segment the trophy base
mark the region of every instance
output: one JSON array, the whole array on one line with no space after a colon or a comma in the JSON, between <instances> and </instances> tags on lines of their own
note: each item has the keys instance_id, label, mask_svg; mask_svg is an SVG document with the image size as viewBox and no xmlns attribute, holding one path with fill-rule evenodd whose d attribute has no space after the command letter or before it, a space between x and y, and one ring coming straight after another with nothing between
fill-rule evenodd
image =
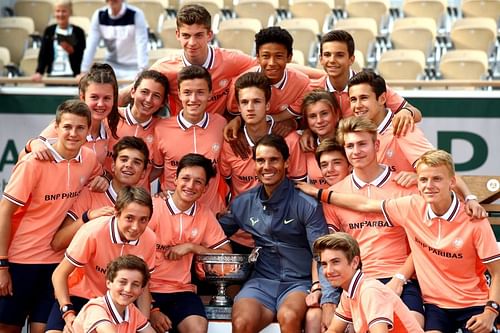
<instances>
[{"instance_id":1,"label":"trophy base","mask_svg":"<svg viewBox=\"0 0 500 333\"><path fill-rule=\"evenodd\" d=\"M231 306L221 306L205 305L205 310L207 315L207 319L210 320L231 320L231 316L232 308Z\"/></svg>"}]
</instances>

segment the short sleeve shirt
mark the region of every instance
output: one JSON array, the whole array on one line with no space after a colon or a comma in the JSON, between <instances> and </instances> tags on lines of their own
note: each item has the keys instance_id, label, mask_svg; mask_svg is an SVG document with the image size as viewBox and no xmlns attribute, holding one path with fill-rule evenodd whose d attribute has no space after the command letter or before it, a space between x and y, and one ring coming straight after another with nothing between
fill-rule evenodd
<instances>
[{"instance_id":1,"label":"short sleeve shirt","mask_svg":"<svg viewBox=\"0 0 500 333\"><path fill-rule=\"evenodd\" d=\"M156 237L153 231L148 228L146 228L143 234L136 241L130 241L122 240L118 230L117 219L114 217L104 216L90 221L82 226L75 235L67 249L65 255L65 259L78 268L70 275L69 280L73 281L69 288L70 295L77 296L88 299L102 295L106 292L105 278L106 268L108 263L119 256L127 254L133 254L143 259L147 264L152 272L155 267L155 249Z\"/></svg>"},{"instance_id":2,"label":"short sleeve shirt","mask_svg":"<svg viewBox=\"0 0 500 333\"><path fill-rule=\"evenodd\" d=\"M405 332L412 333L424 332L414 317L414 316L398 296L388 287L375 279L365 278L364 274L358 270L353 277L348 291L343 291L340 302L335 314L337 318L353 324L354 329L356 333L361 333L368 332L373 325L381 323L387 324L390 332L396 332L401 333Z\"/></svg>"},{"instance_id":3,"label":"short sleeve shirt","mask_svg":"<svg viewBox=\"0 0 500 333\"><path fill-rule=\"evenodd\" d=\"M186 254L178 260L172 261L165 258L165 253L169 248L180 244L191 243L203 246L207 248L216 249L229 242L221 227L217 221L213 212L201 203L195 203L186 211L179 211L169 193L167 200L156 198L153 199L154 206L153 213L149 226L157 235L156 250L156 259L157 267L152 275L150 283L150 291L157 293L170 293L184 291L196 291L195 286L191 282L191 268L194 256L193 253Z\"/></svg>"},{"instance_id":4,"label":"short sleeve shirt","mask_svg":"<svg viewBox=\"0 0 500 333\"><path fill-rule=\"evenodd\" d=\"M137 309L133 303L127 306L123 315L117 310L108 291L105 296L92 299L84 306L78 314L73 324L73 329L75 333L94 333L96 328L101 324L106 323L112 323L117 333L131 333L140 332L150 325L146 317Z\"/></svg>"},{"instance_id":5,"label":"short sleeve shirt","mask_svg":"<svg viewBox=\"0 0 500 333\"><path fill-rule=\"evenodd\" d=\"M415 269L425 303L431 303L443 308L461 308L475 306L483 306L488 299L488 289L484 273L486 264L500 259L500 252L492 229L487 219L476 220L472 221L465 211L464 205L453 192L452 202L447 212L441 216L437 216L421 196L415 195L384 201L382 205L383 212L389 222L403 226L407 234L413 257Z\"/></svg>"},{"instance_id":6,"label":"short sleeve shirt","mask_svg":"<svg viewBox=\"0 0 500 333\"><path fill-rule=\"evenodd\" d=\"M50 242L65 218L67 212L89 180L102 173L102 166L98 163L95 153L86 147L82 147L79 154L75 158L68 160L63 159L51 145L46 141L47 146L55 161L38 161L33 154L28 154L16 164L3 194L3 198L18 206L12 217L11 242L8 251L9 261L14 263L31 264L42 264L59 263L63 255L63 251L53 251Z\"/></svg>"}]
</instances>

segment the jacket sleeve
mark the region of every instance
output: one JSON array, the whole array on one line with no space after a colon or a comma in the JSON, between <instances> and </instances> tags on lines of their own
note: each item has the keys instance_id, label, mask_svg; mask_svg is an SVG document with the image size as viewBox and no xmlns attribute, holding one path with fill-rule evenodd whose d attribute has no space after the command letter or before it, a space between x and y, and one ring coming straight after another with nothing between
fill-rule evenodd
<instances>
[{"instance_id":1,"label":"jacket sleeve","mask_svg":"<svg viewBox=\"0 0 500 333\"><path fill-rule=\"evenodd\" d=\"M42 41L41 46L38 57L38 61L36 71L36 73L44 74L52 61L53 61L53 50L51 50L53 41L53 37L55 29L55 25L51 25L46 28L42 37Z\"/></svg>"},{"instance_id":2,"label":"jacket sleeve","mask_svg":"<svg viewBox=\"0 0 500 333\"><path fill-rule=\"evenodd\" d=\"M86 47L85 33L81 28L77 26L73 26L73 31L72 33L77 43L74 46L74 52L70 56L70 61L74 76L78 75L80 72L80 67L82 62L83 56L84 51Z\"/></svg>"}]
</instances>

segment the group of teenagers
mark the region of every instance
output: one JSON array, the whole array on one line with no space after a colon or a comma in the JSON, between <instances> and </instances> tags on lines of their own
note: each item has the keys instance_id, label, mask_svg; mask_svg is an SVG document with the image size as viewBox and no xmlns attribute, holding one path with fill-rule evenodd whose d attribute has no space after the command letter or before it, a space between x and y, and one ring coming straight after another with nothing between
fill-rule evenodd
<instances>
[{"instance_id":1,"label":"group of teenagers","mask_svg":"<svg viewBox=\"0 0 500 333\"><path fill-rule=\"evenodd\" d=\"M352 72L354 41L347 31L333 30L321 38L320 60L325 72L290 64L294 38L282 27L266 27L255 35L256 58L210 46L213 35L210 15L202 5L185 5L178 11L176 35L185 53L176 60L161 60L139 74L132 86L119 90L112 67L95 63L79 82L79 99L66 100L58 107L55 119L39 136L28 141L0 200L0 332L19 332L28 318L30 332L159 332L203 333L208 331L206 312L192 279L194 255L204 253L251 253L257 256L251 275L236 295L232 311L232 332L258 332L276 320L282 332L443 332L491 333L500 307L500 252L483 208L455 171L450 153L433 148L417 125L422 113L387 86L383 78L371 71ZM158 117L168 103L169 117ZM488 286L485 271L492 277ZM160 187L150 185L157 178Z\"/></svg>"}]
</instances>

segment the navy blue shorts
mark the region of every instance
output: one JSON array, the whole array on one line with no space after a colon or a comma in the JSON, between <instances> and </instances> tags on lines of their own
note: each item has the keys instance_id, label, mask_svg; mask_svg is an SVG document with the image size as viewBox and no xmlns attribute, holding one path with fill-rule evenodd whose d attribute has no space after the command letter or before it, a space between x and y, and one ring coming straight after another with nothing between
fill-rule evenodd
<instances>
[{"instance_id":1,"label":"navy blue shorts","mask_svg":"<svg viewBox=\"0 0 500 333\"><path fill-rule=\"evenodd\" d=\"M158 307L162 313L163 313L172 321L172 325L175 329L187 316L196 315L206 318L205 308L199 296L192 292L164 293L152 293L151 294L154 301L153 307Z\"/></svg>"},{"instance_id":2,"label":"navy blue shorts","mask_svg":"<svg viewBox=\"0 0 500 333\"><path fill-rule=\"evenodd\" d=\"M255 299L275 314L276 314L279 308L289 293L298 291L307 294L311 284L310 280L300 280L292 282L284 282L263 278L250 278L236 296L234 301L237 301L242 298L251 298Z\"/></svg>"},{"instance_id":3,"label":"navy blue shorts","mask_svg":"<svg viewBox=\"0 0 500 333\"><path fill-rule=\"evenodd\" d=\"M460 309L447 309L441 308L433 304L426 303L425 306L425 331L432 330L437 330L443 333L455 333L460 328L463 333L471 332L465 328L466 323L473 315L481 314L484 310L484 306L477 306Z\"/></svg>"},{"instance_id":4,"label":"navy blue shorts","mask_svg":"<svg viewBox=\"0 0 500 333\"><path fill-rule=\"evenodd\" d=\"M23 327L28 314L31 322L46 323L52 306L55 300L51 278L53 272L58 264L23 264L9 263L9 272L11 275L13 290L13 296L6 296L0 297L0 322L4 324Z\"/></svg>"},{"instance_id":5,"label":"navy blue shorts","mask_svg":"<svg viewBox=\"0 0 500 333\"><path fill-rule=\"evenodd\" d=\"M424 315L424 306L420 287L417 280L411 279L403 286L402 295L401 293L400 297L404 304L412 311L414 311ZM384 284L387 284L392 278L383 278L378 280Z\"/></svg>"},{"instance_id":6,"label":"navy blue shorts","mask_svg":"<svg viewBox=\"0 0 500 333\"><path fill-rule=\"evenodd\" d=\"M65 325L65 321L62 317L60 310L60 306L57 300L53 304L47 321L46 330L54 330L63 331ZM75 296L70 296L71 303L72 303L75 309L76 315L88 301L88 299Z\"/></svg>"}]
</instances>

